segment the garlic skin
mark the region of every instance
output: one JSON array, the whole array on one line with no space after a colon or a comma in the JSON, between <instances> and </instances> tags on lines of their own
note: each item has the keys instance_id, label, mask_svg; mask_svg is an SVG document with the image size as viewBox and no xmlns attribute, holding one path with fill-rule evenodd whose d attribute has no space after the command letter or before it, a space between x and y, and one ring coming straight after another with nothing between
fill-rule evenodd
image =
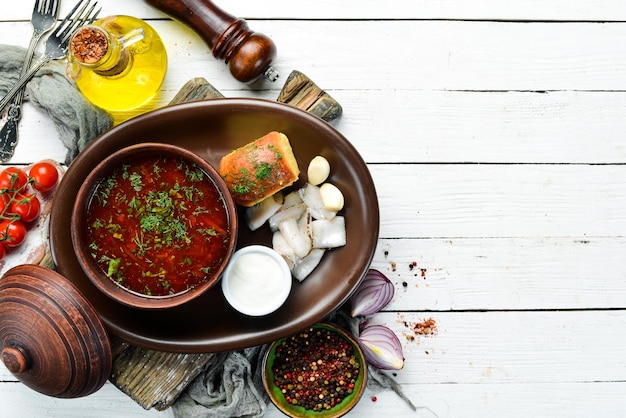
<instances>
[{"instance_id":1,"label":"garlic skin","mask_svg":"<svg viewBox=\"0 0 626 418\"><path fill-rule=\"evenodd\" d=\"M307 171L308 183L316 186L323 183L327 179L330 174L330 165L327 159L322 156L315 156L310 162Z\"/></svg>"},{"instance_id":2,"label":"garlic skin","mask_svg":"<svg viewBox=\"0 0 626 418\"><path fill-rule=\"evenodd\" d=\"M403 368L405 359L403 353L400 341L394 332L384 325L367 325L361 331L358 341L369 364L381 370L399 370Z\"/></svg>"}]
</instances>

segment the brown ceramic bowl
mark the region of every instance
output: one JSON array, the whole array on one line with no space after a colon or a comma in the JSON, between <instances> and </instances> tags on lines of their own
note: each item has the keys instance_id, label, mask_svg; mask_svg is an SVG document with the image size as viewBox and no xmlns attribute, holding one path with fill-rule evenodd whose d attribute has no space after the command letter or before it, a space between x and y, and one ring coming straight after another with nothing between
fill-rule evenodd
<instances>
[{"instance_id":1,"label":"brown ceramic bowl","mask_svg":"<svg viewBox=\"0 0 626 418\"><path fill-rule=\"evenodd\" d=\"M367 363L358 342L349 332L331 323L319 323L292 336L278 340L270 346L264 357L262 370L264 387L273 404L287 416L295 418L337 418L346 414L358 403L366 386L367 374ZM327 385L319 376L320 372L341 380L336 385ZM352 350L352 355L342 360L341 356L337 355L339 344L345 344L348 350ZM310 360L316 361L315 370L309 368ZM328 337L337 339L335 344L328 344ZM320 398L320 393L326 393ZM315 336L319 333L320 337ZM302 386L299 390L298 385Z\"/></svg>"},{"instance_id":2,"label":"brown ceramic bowl","mask_svg":"<svg viewBox=\"0 0 626 418\"><path fill-rule=\"evenodd\" d=\"M144 309L165 309L181 305L199 297L217 283L235 249L237 238L238 222L235 205L226 185L218 173L207 161L190 151L174 145L159 143L141 143L120 149L95 166L87 176L77 193L71 216L71 238L78 262L88 279L104 294L115 301L130 307ZM186 224L199 217L189 211L195 207L222 208L209 215L220 219L215 224L225 227L223 235L203 235L200 227L186 228ZM199 196L202 190L202 200L186 200L189 194ZM211 265L210 271L197 273L204 265ZM192 243L182 251L176 247L186 244L184 240ZM169 263L169 258L178 257L177 264ZM167 259L168 263L156 264L160 259Z\"/></svg>"},{"instance_id":3,"label":"brown ceramic bowl","mask_svg":"<svg viewBox=\"0 0 626 418\"><path fill-rule=\"evenodd\" d=\"M50 220L50 245L56 269L75 284L93 305L111 333L135 345L162 351L195 353L233 350L271 342L321 321L347 301L368 270L378 243L379 225L379 210L376 188L368 167L353 144L334 127L317 117L285 104L259 99L219 99L170 106L132 119L113 128L91 142L70 165L57 189ZM165 310L135 309L116 302L99 291L85 275L76 258L70 237L72 204L85 178L102 159L120 149L133 144L149 141L175 144L196 153L216 167L225 154L273 130L284 132L289 138L302 173L294 188L301 187L306 181L306 168L313 156L324 155L332 166L331 181L343 191L346 201L343 212L346 219L347 245L328 252L314 272L301 283L294 283L290 296L280 308L271 314L255 318L241 314L228 305L219 286L215 286L199 297L181 306ZM255 244L271 245L271 231L265 227L251 233L242 221L243 211L238 209L239 221L237 248Z\"/></svg>"}]
</instances>

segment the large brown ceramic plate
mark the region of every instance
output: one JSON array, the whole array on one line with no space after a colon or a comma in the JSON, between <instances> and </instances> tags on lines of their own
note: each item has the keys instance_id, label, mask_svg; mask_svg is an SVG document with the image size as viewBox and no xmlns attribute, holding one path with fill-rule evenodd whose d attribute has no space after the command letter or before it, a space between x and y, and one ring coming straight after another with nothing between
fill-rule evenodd
<instances>
[{"instance_id":1,"label":"large brown ceramic plate","mask_svg":"<svg viewBox=\"0 0 626 418\"><path fill-rule=\"evenodd\" d=\"M280 103L256 99L220 99L166 107L125 122L95 139L71 164L58 187L50 221L51 251L58 271L75 284L93 305L110 332L135 345L162 351L187 352L211 352L233 350L269 342L292 334L323 319L346 301L367 272L376 247L379 229L379 212L376 191L367 166L350 142L326 122L301 110ZM70 235L71 208L82 181L99 161L116 150L140 142L168 142L184 147L200 155L217 167L222 155L273 130L281 131L289 137L302 172L297 187L306 182L306 166L315 155L324 155L332 165L331 180L345 193L345 211L348 245L328 252L316 270L303 283L295 283L287 302L277 311L264 317L250 317L237 313L227 304L218 285L204 295L182 306L160 311L134 309L117 303L100 292L82 272L74 252ZM253 244L272 245L269 227L251 233L242 220L237 247ZM244 211L239 210L240 220Z\"/></svg>"}]
</instances>

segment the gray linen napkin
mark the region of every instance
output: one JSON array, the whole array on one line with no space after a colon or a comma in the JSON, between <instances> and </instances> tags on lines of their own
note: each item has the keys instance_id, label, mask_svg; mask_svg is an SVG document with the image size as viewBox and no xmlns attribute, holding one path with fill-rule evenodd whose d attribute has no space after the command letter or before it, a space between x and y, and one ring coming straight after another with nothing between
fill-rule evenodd
<instances>
[{"instance_id":1,"label":"gray linen napkin","mask_svg":"<svg viewBox=\"0 0 626 418\"><path fill-rule=\"evenodd\" d=\"M211 359L205 371L193 381L172 406L175 417L184 418L223 418L227 417L260 418L265 414L269 399L264 390L261 377L262 358L267 346L257 346L248 349L226 353L215 354Z\"/></svg>"},{"instance_id":2,"label":"gray linen napkin","mask_svg":"<svg viewBox=\"0 0 626 418\"><path fill-rule=\"evenodd\" d=\"M96 107L86 100L72 81L65 76L65 60L47 63L26 86L25 100L29 100L32 104L46 112L53 121L59 134L59 138L68 150L65 163L69 164L90 141L113 126L113 121L110 115L103 110ZM8 45L0 45L0 97L4 95L15 83L18 79L26 52L25 48Z\"/></svg>"}]
</instances>

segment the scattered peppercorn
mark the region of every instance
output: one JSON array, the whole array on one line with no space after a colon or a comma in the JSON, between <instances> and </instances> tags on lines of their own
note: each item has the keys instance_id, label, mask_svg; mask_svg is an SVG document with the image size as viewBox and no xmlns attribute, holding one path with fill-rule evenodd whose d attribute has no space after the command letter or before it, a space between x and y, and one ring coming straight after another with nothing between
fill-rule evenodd
<instances>
[{"instance_id":1,"label":"scattered peppercorn","mask_svg":"<svg viewBox=\"0 0 626 418\"><path fill-rule=\"evenodd\" d=\"M339 404L348 396L354 392L355 386L361 370L361 365L351 344L331 330L322 328L309 328L308 330L286 339L276 348L276 354L272 366L276 386L281 389L285 399L289 404L301 406L308 410L319 411L328 410Z\"/></svg>"}]
</instances>

